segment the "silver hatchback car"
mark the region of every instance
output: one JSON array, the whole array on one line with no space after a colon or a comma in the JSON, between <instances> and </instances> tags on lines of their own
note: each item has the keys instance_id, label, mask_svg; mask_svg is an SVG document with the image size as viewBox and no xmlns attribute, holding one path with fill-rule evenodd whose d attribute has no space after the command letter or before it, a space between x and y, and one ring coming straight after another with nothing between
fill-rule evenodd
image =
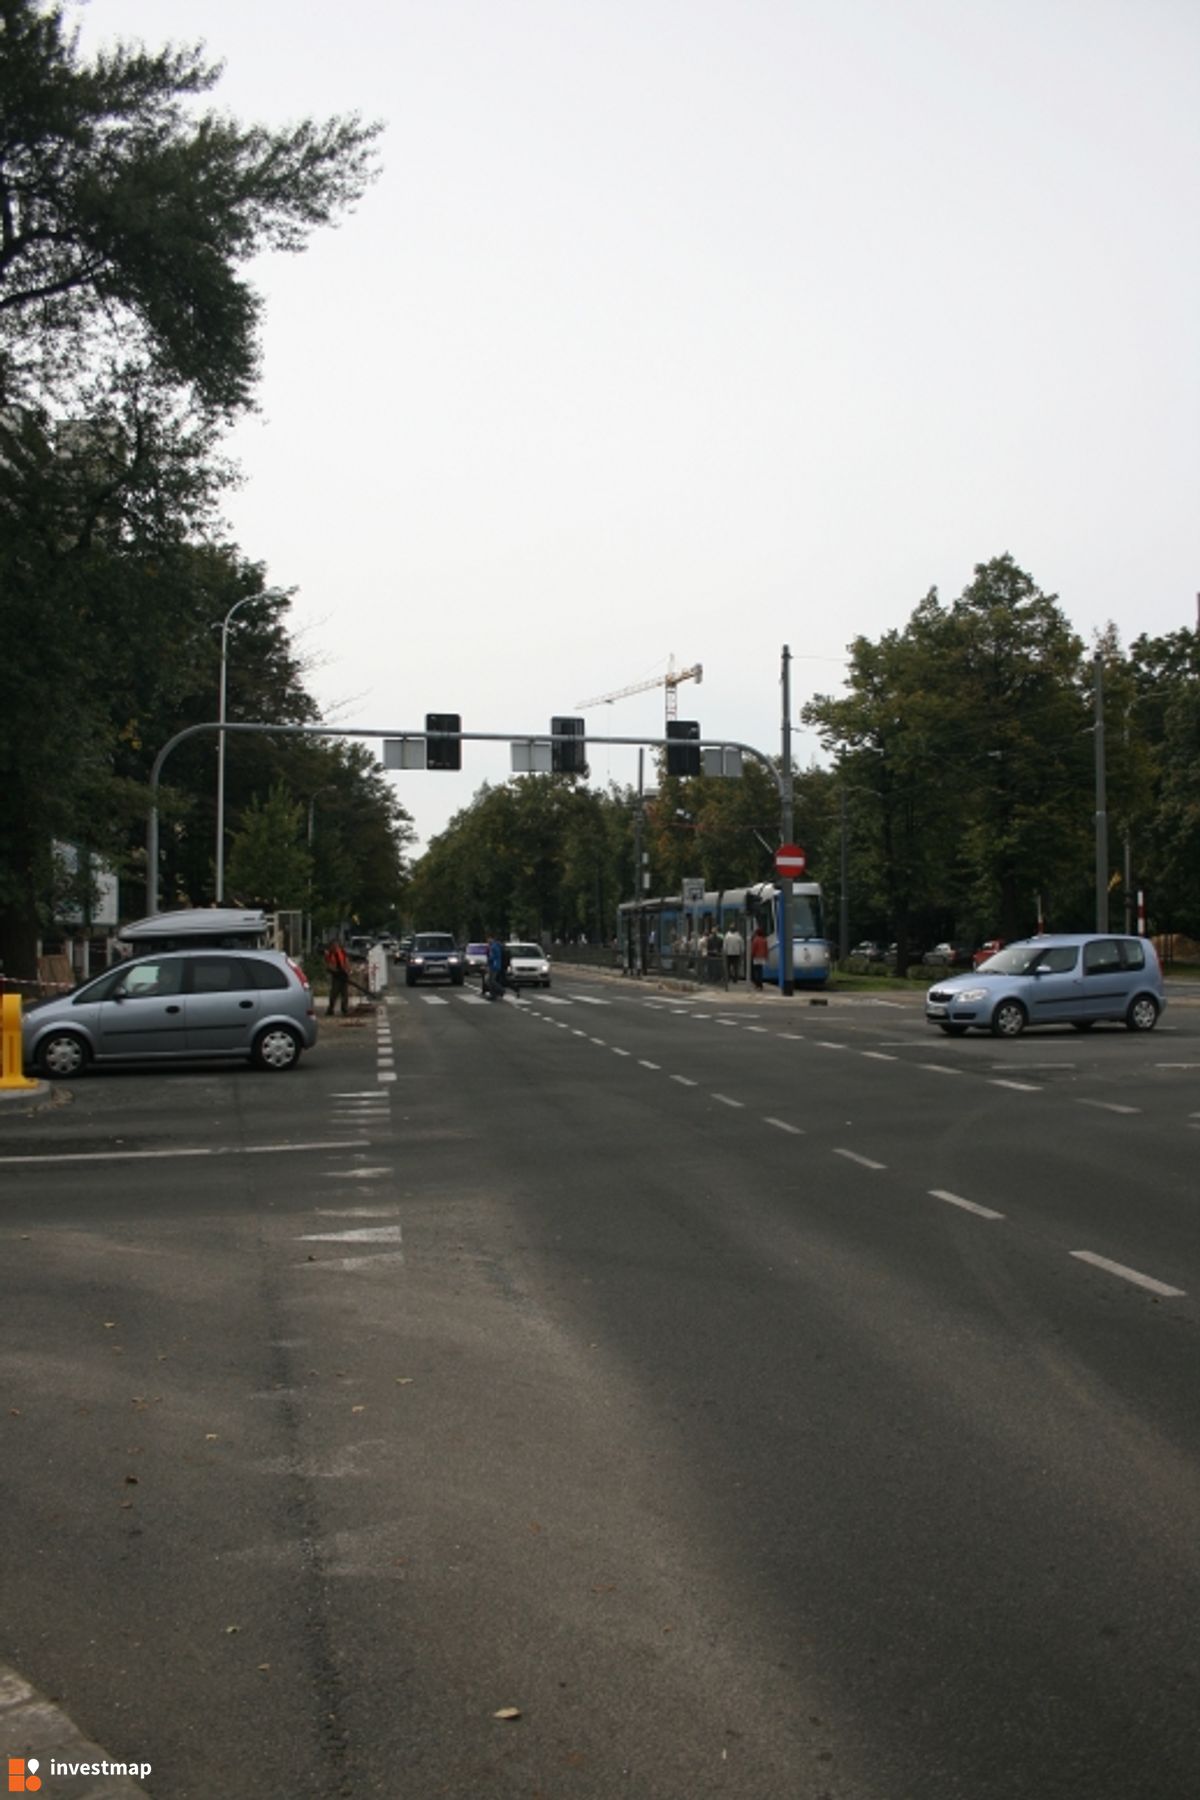
<instances>
[{"instance_id":1,"label":"silver hatchback car","mask_svg":"<svg viewBox=\"0 0 1200 1800\"><path fill-rule=\"evenodd\" d=\"M926 994L925 1017L949 1035L962 1035L971 1029L988 1030L1000 1037L1017 1037L1028 1026L1064 1023L1084 1032L1100 1021L1122 1022L1132 1031L1152 1031L1166 1002L1161 972L1154 946L1146 938L1089 934L1043 935L1009 945L968 973L938 981Z\"/></svg>"},{"instance_id":2,"label":"silver hatchback car","mask_svg":"<svg viewBox=\"0 0 1200 1800\"><path fill-rule=\"evenodd\" d=\"M21 1019L25 1065L49 1079L79 1076L89 1065L218 1059L247 1061L264 1070L287 1071L316 1043L317 1022L311 989L302 969L286 954L270 950L190 949L141 957L112 968L69 994L32 1004Z\"/></svg>"}]
</instances>

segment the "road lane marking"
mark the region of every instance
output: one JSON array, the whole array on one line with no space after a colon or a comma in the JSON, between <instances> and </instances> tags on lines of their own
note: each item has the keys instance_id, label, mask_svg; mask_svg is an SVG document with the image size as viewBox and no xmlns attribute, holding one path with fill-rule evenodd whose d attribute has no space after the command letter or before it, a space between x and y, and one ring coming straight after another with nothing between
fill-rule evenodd
<instances>
[{"instance_id":1,"label":"road lane marking","mask_svg":"<svg viewBox=\"0 0 1200 1800\"><path fill-rule=\"evenodd\" d=\"M1073 1257L1133 1283L1163 1297L1185 1297L1185 1291L1169 1285L1124 1265L1088 1251L1074 1251L1069 1253Z\"/></svg>"},{"instance_id":2,"label":"road lane marking","mask_svg":"<svg viewBox=\"0 0 1200 1800\"><path fill-rule=\"evenodd\" d=\"M380 1090L362 1090L364 1091L344 1092L334 1093L330 1098L344 1100L379 1100L389 1098Z\"/></svg>"},{"instance_id":3,"label":"road lane marking","mask_svg":"<svg viewBox=\"0 0 1200 1800\"><path fill-rule=\"evenodd\" d=\"M720 1093L715 1092L710 1096L715 1100L732 1108L743 1109L744 1103Z\"/></svg>"},{"instance_id":4,"label":"road lane marking","mask_svg":"<svg viewBox=\"0 0 1200 1800\"><path fill-rule=\"evenodd\" d=\"M768 1028L756 1025L750 1025L744 1028L749 1032L767 1034Z\"/></svg>"},{"instance_id":5,"label":"road lane marking","mask_svg":"<svg viewBox=\"0 0 1200 1800\"><path fill-rule=\"evenodd\" d=\"M1086 1098L1081 1098L1076 1103L1097 1109L1125 1115L1140 1113L1141 1109L1133 1106Z\"/></svg>"},{"instance_id":6,"label":"road lane marking","mask_svg":"<svg viewBox=\"0 0 1200 1800\"><path fill-rule=\"evenodd\" d=\"M591 1037L590 1041L594 1044L600 1047L607 1047L606 1041L602 1040L597 1037Z\"/></svg>"},{"instance_id":7,"label":"road lane marking","mask_svg":"<svg viewBox=\"0 0 1200 1800\"><path fill-rule=\"evenodd\" d=\"M956 1067L926 1063L921 1063L915 1066L930 1072L937 1072L950 1075L960 1075L964 1072Z\"/></svg>"},{"instance_id":8,"label":"road lane marking","mask_svg":"<svg viewBox=\"0 0 1200 1800\"><path fill-rule=\"evenodd\" d=\"M393 1071L381 1073L377 1078L382 1082L387 1082L389 1083L397 1081L397 1074Z\"/></svg>"},{"instance_id":9,"label":"road lane marking","mask_svg":"<svg viewBox=\"0 0 1200 1800\"><path fill-rule=\"evenodd\" d=\"M432 994L423 994L419 997L428 1005L441 1006L449 1004L448 1000L444 996Z\"/></svg>"},{"instance_id":10,"label":"road lane marking","mask_svg":"<svg viewBox=\"0 0 1200 1800\"><path fill-rule=\"evenodd\" d=\"M699 1084L696 1081L681 1075L675 1074L670 1077L671 1080L688 1087L695 1087Z\"/></svg>"},{"instance_id":11,"label":"road lane marking","mask_svg":"<svg viewBox=\"0 0 1200 1800\"><path fill-rule=\"evenodd\" d=\"M351 1228L344 1231L300 1234L297 1241L361 1243L402 1241L402 1227L398 1224L384 1226Z\"/></svg>"},{"instance_id":12,"label":"road lane marking","mask_svg":"<svg viewBox=\"0 0 1200 1800\"><path fill-rule=\"evenodd\" d=\"M588 1034L583 1030L579 1028L572 1028L572 1034L582 1038L586 1038Z\"/></svg>"},{"instance_id":13,"label":"road lane marking","mask_svg":"<svg viewBox=\"0 0 1200 1800\"><path fill-rule=\"evenodd\" d=\"M787 1032L780 1032L775 1035L783 1039L791 1041L804 1041L803 1034L799 1034Z\"/></svg>"},{"instance_id":14,"label":"road lane marking","mask_svg":"<svg viewBox=\"0 0 1200 1800\"><path fill-rule=\"evenodd\" d=\"M971 1201L946 1190L928 1190L931 1196L981 1217L992 1220L1002 1220L1006 1216L1002 1213Z\"/></svg>"},{"instance_id":15,"label":"road lane marking","mask_svg":"<svg viewBox=\"0 0 1200 1800\"><path fill-rule=\"evenodd\" d=\"M816 1040L817 1047L822 1047L834 1050L843 1050L847 1047L844 1043L824 1040Z\"/></svg>"},{"instance_id":16,"label":"road lane marking","mask_svg":"<svg viewBox=\"0 0 1200 1800\"><path fill-rule=\"evenodd\" d=\"M654 1062L644 1059L639 1059L639 1065L648 1069L656 1071L660 1070L661 1066Z\"/></svg>"},{"instance_id":17,"label":"road lane marking","mask_svg":"<svg viewBox=\"0 0 1200 1800\"><path fill-rule=\"evenodd\" d=\"M835 1148L833 1153L867 1168L873 1170L884 1170L887 1166L882 1163L868 1158L845 1148Z\"/></svg>"},{"instance_id":18,"label":"road lane marking","mask_svg":"<svg viewBox=\"0 0 1200 1800\"><path fill-rule=\"evenodd\" d=\"M243 1146L192 1147L141 1151L71 1152L0 1157L0 1165L19 1165L138 1160L161 1160L218 1157L232 1155L273 1154L370 1148L370 1139L358 1139Z\"/></svg>"},{"instance_id":19,"label":"road lane marking","mask_svg":"<svg viewBox=\"0 0 1200 1800\"><path fill-rule=\"evenodd\" d=\"M623 1057L628 1057L632 1053L625 1049L618 1047L613 1047L613 1054Z\"/></svg>"},{"instance_id":20,"label":"road lane marking","mask_svg":"<svg viewBox=\"0 0 1200 1800\"><path fill-rule=\"evenodd\" d=\"M767 1116L763 1121L773 1127L793 1135L803 1135L803 1129L777 1118Z\"/></svg>"},{"instance_id":21,"label":"road lane marking","mask_svg":"<svg viewBox=\"0 0 1200 1800\"><path fill-rule=\"evenodd\" d=\"M1015 1091L1028 1092L1042 1091L1040 1084L1032 1084L998 1078L990 1080L990 1085L995 1085Z\"/></svg>"},{"instance_id":22,"label":"road lane marking","mask_svg":"<svg viewBox=\"0 0 1200 1800\"><path fill-rule=\"evenodd\" d=\"M609 1000L573 992L570 997L571 999L582 1003L599 1005L604 1006L611 1004Z\"/></svg>"},{"instance_id":23,"label":"road lane marking","mask_svg":"<svg viewBox=\"0 0 1200 1800\"><path fill-rule=\"evenodd\" d=\"M886 1052L874 1051L866 1051L861 1053L864 1058L876 1060L891 1061L899 1060L894 1056Z\"/></svg>"}]
</instances>

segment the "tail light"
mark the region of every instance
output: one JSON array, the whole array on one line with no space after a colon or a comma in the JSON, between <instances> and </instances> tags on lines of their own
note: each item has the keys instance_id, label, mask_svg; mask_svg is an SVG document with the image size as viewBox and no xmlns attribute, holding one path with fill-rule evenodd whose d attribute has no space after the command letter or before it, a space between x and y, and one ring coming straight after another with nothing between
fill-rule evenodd
<instances>
[{"instance_id":1,"label":"tail light","mask_svg":"<svg viewBox=\"0 0 1200 1800\"><path fill-rule=\"evenodd\" d=\"M303 987L307 990L310 986L308 978L302 966L289 956L285 957L288 964Z\"/></svg>"}]
</instances>

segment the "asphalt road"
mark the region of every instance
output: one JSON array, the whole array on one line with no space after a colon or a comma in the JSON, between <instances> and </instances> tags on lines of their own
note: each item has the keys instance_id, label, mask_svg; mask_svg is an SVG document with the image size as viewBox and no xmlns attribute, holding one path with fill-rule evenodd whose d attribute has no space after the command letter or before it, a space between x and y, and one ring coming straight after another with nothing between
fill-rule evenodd
<instances>
[{"instance_id":1,"label":"asphalt road","mask_svg":"<svg viewBox=\"0 0 1200 1800\"><path fill-rule=\"evenodd\" d=\"M1 1661L14 1665L108 1750L152 1763L149 1791L170 1800L249 1790L269 1800L316 1796L683 1800L1194 1800L1198 1775L1200 1009L1173 1008L1155 1034L1042 1032L1008 1044L929 1033L912 1003L674 995L564 974L551 992L489 1008L467 992L395 991L378 1016L331 1029L294 1075L217 1070L91 1076L47 1112L0 1112Z\"/></svg>"}]
</instances>

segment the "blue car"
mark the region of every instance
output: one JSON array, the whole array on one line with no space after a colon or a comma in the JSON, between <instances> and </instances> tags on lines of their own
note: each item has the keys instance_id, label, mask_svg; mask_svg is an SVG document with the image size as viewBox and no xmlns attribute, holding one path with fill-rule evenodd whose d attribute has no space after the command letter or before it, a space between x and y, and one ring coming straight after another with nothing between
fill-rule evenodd
<instances>
[{"instance_id":1,"label":"blue car","mask_svg":"<svg viewBox=\"0 0 1200 1800\"><path fill-rule=\"evenodd\" d=\"M1160 966L1152 943L1146 938L1094 934L1043 935L1009 945L970 972L937 981L927 992L925 1016L949 1036L960 1036L972 1029L989 1031L997 1037L1016 1038L1029 1026L1064 1023L1084 1032L1100 1021L1123 1023L1130 1031L1152 1031L1166 1002Z\"/></svg>"}]
</instances>

